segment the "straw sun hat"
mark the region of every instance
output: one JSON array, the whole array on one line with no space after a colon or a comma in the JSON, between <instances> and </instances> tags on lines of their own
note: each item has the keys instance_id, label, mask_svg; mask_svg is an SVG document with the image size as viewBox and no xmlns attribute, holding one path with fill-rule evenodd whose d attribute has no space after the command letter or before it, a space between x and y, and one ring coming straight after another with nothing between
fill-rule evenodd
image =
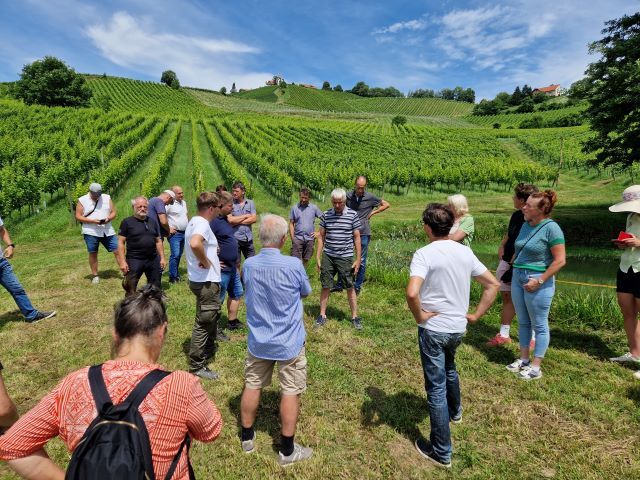
<instances>
[{"instance_id":1,"label":"straw sun hat","mask_svg":"<svg viewBox=\"0 0 640 480\"><path fill-rule=\"evenodd\" d=\"M612 212L629 212L640 213L640 185L633 185L623 190L622 197L623 201L616 204L608 208Z\"/></svg>"}]
</instances>

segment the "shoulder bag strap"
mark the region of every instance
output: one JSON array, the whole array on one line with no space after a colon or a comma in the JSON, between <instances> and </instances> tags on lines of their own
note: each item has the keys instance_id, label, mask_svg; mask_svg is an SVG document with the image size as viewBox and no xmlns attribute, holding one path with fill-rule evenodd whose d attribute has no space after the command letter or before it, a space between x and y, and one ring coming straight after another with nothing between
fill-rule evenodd
<instances>
[{"instance_id":1,"label":"shoulder bag strap","mask_svg":"<svg viewBox=\"0 0 640 480\"><path fill-rule=\"evenodd\" d=\"M162 379L171 374L171 372L155 369L147 374L136 386L123 403L130 403L130 405L137 409L148 394Z\"/></svg>"},{"instance_id":2,"label":"shoulder bag strap","mask_svg":"<svg viewBox=\"0 0 640 480\"><path fill-rule=\"evenodd\" d=\"M171 464L166 476L165 475L165 480L170 480L174 474L178 464L180 458L185 446L187 450L187 457L189 476L189 480L195 480L195 474L192 467L189 456L189 452L190 448L191 440L190 436L187 434L180 447Z\"/></svg>"},{"instance_id":3,"label":"shoulder bag strap","mask_svg":"<svg viewBox=\"0 0 640 480\"><path fill-rule=\"evenodd\" d=\"M83 217L87 218L88 217L97 209L98 202L101 200L102 196L102 194L95 203L93 209L88 213L83 215Z\"/></svg>"},{"instance_id":4,"label":"shoulder bag strap","mask_svg":"<svg viewBox=\"0 0 640 480\"><path fill-rule=\"evenodd\" d=\"M519 255L532 238L547 225L551 224L552 223L557 223L553 220L548 221L550 222L543 223L545 224L539 226L535 231L531 233L522 247L515 255L512 265L515 264L517 259Z\"/></svg>"},{"instance_id":5,"label":"shoulder bag strap","mask_svg":"<svg viewBox=\"0 0 640 480\"><path fill-rule=\"evenodd\" d=\"M98 413L102 411L103 406L108 403L112 403L112 401L106 387L102 373L102 364L91 366L88 374L90 387L92 392Z\"/></svg>"}]
</instances>

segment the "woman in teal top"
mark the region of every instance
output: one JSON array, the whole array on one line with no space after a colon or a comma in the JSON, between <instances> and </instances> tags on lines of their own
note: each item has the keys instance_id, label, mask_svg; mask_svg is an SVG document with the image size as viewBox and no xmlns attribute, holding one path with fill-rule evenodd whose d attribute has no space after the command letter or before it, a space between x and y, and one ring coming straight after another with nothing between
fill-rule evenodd
<instances>
[{"instance_id":1,"label":"woman in teal top","mask_svg":"<svg viewBox=\"0 0 640 480\"><path fill-rule=\"evenodd\" d=\"M640 367L640 322L638 322L638 315L640 311L640 185L635 185L625 189L622 196L624 200L608 208L613 212L628 212L625 231L630 237L614 241L616 245L623 250L619 267L617 273L617 299L623 316L625 332L628 340L629 351L623 355L609 359L615 362L628 362ZM640 379L640 369L633 375Z\"/></svg>"},{"instance_id":2,"label":"woman in teal top","mask_svg":"<svg viewBox=\"0 0 640 480\"><path fill-rule=\"evenodd\" d=\"M551 212L557 200L555 191L547 190L531 194L522 209L525 221L515 242L514 269L512 283L512 299L519 322L520 358L507 366L508 370L518 373L522 379L528 380L539 379L542 375L540 367L549 344L550 337L548 319L551 304L555 291L555 274L566 264L564 235L558 224L549 218ZM536 339L533 361L530 361L530 342L533 329Z\"/></svg>"}]
</instances>

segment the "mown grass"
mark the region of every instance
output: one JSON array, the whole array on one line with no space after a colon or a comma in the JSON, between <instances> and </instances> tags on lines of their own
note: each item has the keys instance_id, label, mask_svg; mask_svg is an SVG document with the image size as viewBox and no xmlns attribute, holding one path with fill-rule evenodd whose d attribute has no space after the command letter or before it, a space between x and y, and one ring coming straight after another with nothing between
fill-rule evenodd
<instances>
[{"instance_id":1,"label":"mown grass","mask_svg":"<svg viewBox=\"0 0 640 480\"><path fill-rule=\"evenodd\" d=\"M369 280L358 300L366 328L358 333L349 325L346 296L331 296L326 327L316 333L310 328L318 311L319 286L313 263L308 268L314 292L305 302L305 323L308 332L309 388L304 395L297 440L316 449L312 460L283 472L274 459L279 436L277 387L265 390L257 424L258 446L255 455L242 454L237 433L239 396L242 389L246 331L232 334L232 341L221 345L212 367L221 372L221 380L203 385L220 409L226 424L220 438L211 445L195 444L191 454L198 478L431 478L564 479L640 478L640 452L637 429L640 418L640 382L634 381L628 369L609 363L606 358L624 351L626 341L613 304L598 310L596 298L578 300L577 294L566 294L575 303L566 307L559 293L554 305L551 347L543 365L544 377L539 382L523 383L503 368L516 356L516 346L488 350L483 343L496 332L499 321L499 301L479 324L470 325L458 357L465 411L463 424L451 428L455 451L452 474L436 470L414 451L412 443L418 435L429 435L429 419L416 340L416 328L404 301L407 262L412 250L423 243L418 218L427 201L443 199L443 192L403 197L387 196L394 209L373 219L373 229L384 249L371 251ZM119 273L111 254L100 251L102 283L90 285L85 247L77 227L68 227L67 211L58 206L20 225L7 224L18 245L13 266L38 308L59 310L57 318L35 325L24 325L6 291L0 290L0 355L5 366L5 380L22 414L27 411L69 371L108 359L112 308L122 296ZM196 303L186 284L165 285L169 301L170 333L160 362L170 369L184 369ZM495 251L500 230L511 212L509 194L469 192L478 228L494 232L476 245L482 251ZM578 185L589 185L589 179L571 179L571 186L579 198L567 197L567 207L580 225L595 209L581 207L585 198L600 206L616 200L618 185L597 194L581 192ZM181 184L190 196L190 135L183 131L166 185ZM147 168L143 165L115 197L121 219L129 214L128 199L136 193ZM268 211L286 215L288 207L270 199L257 181L253 186L259 214ZM70 457L62 443L55 439L46 449L58 464L65 465ZM0 465L1 478L15 478L5 465ZM216 182L218 173L213 167L207 180ZM474 288L472 298L476 302L480 291ZM582 247L581 252L599 251Z\"/></svg>"}]
</instances>

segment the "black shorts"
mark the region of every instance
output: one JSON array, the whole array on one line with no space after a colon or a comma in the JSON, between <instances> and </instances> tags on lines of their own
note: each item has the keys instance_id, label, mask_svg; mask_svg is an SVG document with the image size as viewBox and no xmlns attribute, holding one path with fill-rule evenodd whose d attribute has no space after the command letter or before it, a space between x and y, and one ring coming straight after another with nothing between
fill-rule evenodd
<instances>
[{"instance_id":1,"label":"black shorts","mask_svg":"<svg viewBox=\"0 0 640 480\"><path fill-rule=\"evenodd\" d=\"M633 294L635 298L640 298L640 271L636 274L630 266L628 272L624 272L619 269L617 271L617 280L616 291L619 293L624 293Z\"/></svg>"}]
</instances>

